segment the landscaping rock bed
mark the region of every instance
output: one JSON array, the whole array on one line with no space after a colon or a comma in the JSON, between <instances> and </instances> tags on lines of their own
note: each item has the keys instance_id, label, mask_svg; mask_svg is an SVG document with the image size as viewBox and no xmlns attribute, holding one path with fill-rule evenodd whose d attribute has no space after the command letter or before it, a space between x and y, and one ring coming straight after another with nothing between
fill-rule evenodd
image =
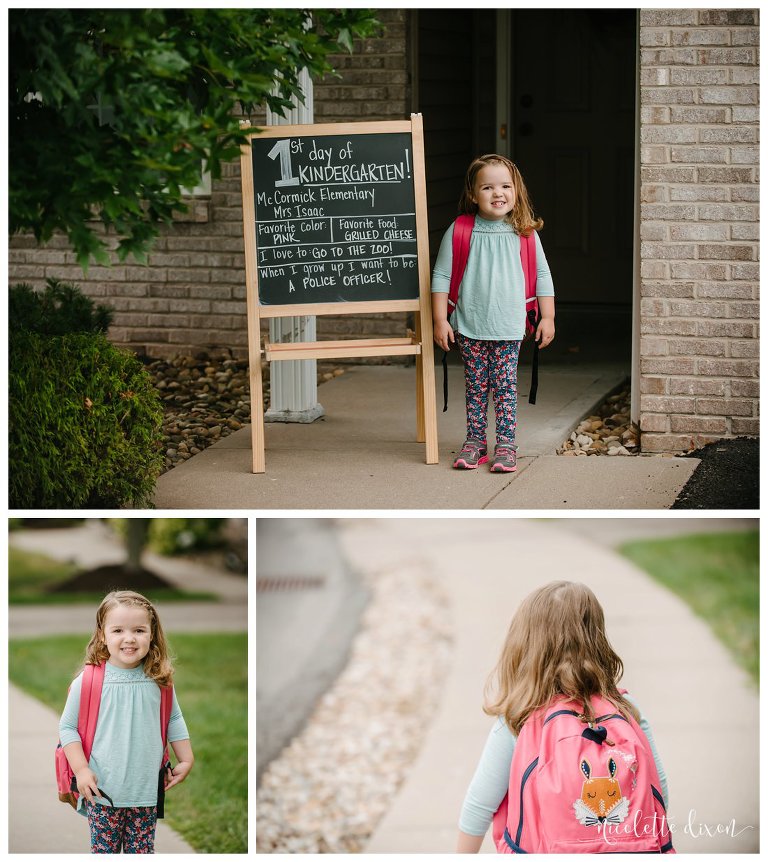
<instances>
[{"instance_id":1,"label":"landscaping rock bed","mask_svg":"<svg viewBox=\"0 0 768 862\"><path fill-rule=\"evenodd\" d=\"M201 351L193 355L179 355L171 360L148 360L146 367L163 402L164 408L163 430L165 453L164 472L197 454L207 447L250 423L251 416L248 360L233 358L228 351L216 353ZM318 384L344 373L342 368L326 363L318 363ZM265 365L262 373L265 409L269 402L269 368Z\"/></svg>"},{"instance_id":2,"label":"landscaping rock bed","mask_svg":"<svg viewBox=\"0 0 768 862\"><path fill-rule=\"evenodd\" d=\"M596 409L595 413L583 420L576 429L557 451L557 454L568 456L603 455L616 456L639 455L639 427L630 420L630 408L631 392L628 384L618 392L610 396Z\"/></svg>"},{"instance_id":3,"label":"landscaping rock bed","mask_svg":"<svg viewBox=\"0 0 768 862\"><path fill-rule=\"evenodd\" d=\"M256 853L361 853L381 817L387 812L399 787L420 750L426 728L433 717L451 657L451 633L448 601L437 578L429 575L416 563L371 574L367 581L373 597L362 617L361 629L352 646L349 662L327 693L320 700L304 729L265 770L256 797Z\"/></svg>"}]
</instances>

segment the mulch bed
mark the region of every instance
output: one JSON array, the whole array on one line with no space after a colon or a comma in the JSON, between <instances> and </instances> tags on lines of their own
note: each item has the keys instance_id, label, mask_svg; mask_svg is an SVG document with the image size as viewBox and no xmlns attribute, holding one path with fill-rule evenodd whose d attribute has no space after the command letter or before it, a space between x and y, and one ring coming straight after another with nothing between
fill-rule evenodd
<instances>
[{"instance_id":1,"label":"mulch bed","mask_svg":"<svg viewBox=\"0 0 768 862\"><path fill-rule=\"evenodd\" d=\"M685 457L700 458L701 462L682 490L671 509L759 509L759 439L740 437L716 441L689 453Z\"/></svg>"},{"instance_id":2,"label":"mulch bed","mask_svg":"<svg viewBox=\"0 0 768 862\"><path fill-rule=\"evenodd\" d=\"M49 593L60 593L101 592L117 589L129 589L137 591L149 591L155 589L168 589L172 586L168 582L152 572L143 568L132 570L121 564L101 566L81 572L68 580L50 588Z\"/></svg>"}]
</instances>

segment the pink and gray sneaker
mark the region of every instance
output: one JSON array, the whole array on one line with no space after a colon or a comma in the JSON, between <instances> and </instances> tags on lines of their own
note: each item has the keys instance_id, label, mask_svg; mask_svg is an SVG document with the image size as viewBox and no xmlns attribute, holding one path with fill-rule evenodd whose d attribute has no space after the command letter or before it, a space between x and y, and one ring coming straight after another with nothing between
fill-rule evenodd
<instances>
[{"instance_id":1,"label":"pink and gray sneaker","mask_svg":"<svg viewBox=\"0 0 768 862\"><path fill-rule=\"evenodd\" d=\"M474 438L468 438L463 445L459 453L453 463L453 468L458 469L471 470L488 461L487 448L486 443Z\"/></svg>"},{"instance_id":2,"label":"pink and gray sneaker","mask_svg":"<svg viewBox=\"0 0 768 862\"><path fill-rule=\"evenodd\" d=\"M516 471L516 449L512 444L506 443L498 443L495 447L493 460L490 467L490 471L504 473Z\"/></svg>"}]
</instances>

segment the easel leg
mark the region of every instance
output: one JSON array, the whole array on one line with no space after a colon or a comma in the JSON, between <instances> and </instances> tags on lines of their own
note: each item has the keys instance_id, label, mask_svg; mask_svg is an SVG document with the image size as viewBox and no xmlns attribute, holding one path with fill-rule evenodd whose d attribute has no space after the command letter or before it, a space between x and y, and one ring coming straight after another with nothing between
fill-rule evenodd
<instances>
[{"instance_id":1,"label":"easel leg","mask_svg":"<svg viewBox=\"0 0 768 862\"><path fill-rule=\"evenodd\" d=\"M262 366L259 349L256 361L252 365L250 377L251 389L251 417L252 439L252 473L265 473L265 467L264 411L262 377Z\"/></svg>"},{"instance_id":2,"label":"easel leg","mask_svg":"<svg viewBox=\"0 0 768 862\"><path fill-rule=\"evenodd\" d=\"M416 435L417 442L425 442L426 438L425 425L425 415L424 392L423 379L424 381L423 366L423 358L420 352L416 357ZM417 314L415 324L416 339L421 343L421 333L422 329L421 325L420 314Z\"/></svg>"},{"instance_id":3,"label":"easel leg","mask_svg":"<svg viewBox=\"0 0 768 862\"><path fill-rule=\"evenodd\" d=\"M430 324L432 319L428 316L431 312L422 307L421 316L417 331L420 333L425 331L429 334L425 340L419 335L422 350L417 359L417 387L418 393L417 416L420 408L420 429L421 435L418 440L426 443L426 464L437 464L439 460L438 447L435 390L434 352Z\"/></svg>"}]
</instances>

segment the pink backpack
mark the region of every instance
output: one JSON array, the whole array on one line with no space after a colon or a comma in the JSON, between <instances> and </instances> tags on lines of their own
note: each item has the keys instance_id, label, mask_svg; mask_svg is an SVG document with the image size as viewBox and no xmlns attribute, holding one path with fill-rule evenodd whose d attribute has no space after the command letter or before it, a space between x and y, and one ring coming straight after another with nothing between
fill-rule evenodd
<instances>
[{"instance_id":1,"label":"pink backpack","mask_svg":"<svg viewBox=\"0 0 768 862\"><path fill-rule=\"evenodd\" d=\"M648 740L637 722L623 717L606 698L592 696L591 707L596 719L591 725L582 714L583 704L561 700L531 715L522 727L516 743L510 770L509 790L493 819L493 838L499 853L607 853L674 852L657 770Z\"/></svg>"},{"instance_id":2,"label":"pink backpack","mask_svg":"<svg viewBox=\"0 0 768 862\"><path fill-rule=\"evenodd\" d=\"M474 227L475 216L471 214L461 214L455 219L452 238L452 268L448 299L448 318L452 315L458 301L460 285L468 262L471 235ZM525 283L526 311L525 315L526 329L526 337L536 332L539 316L538 303L536 297L537 269L535 237L533 232L527 236L520 235L520 253ZM529 404L535 404L538 384L538 369L539 349L534 345L531 386L529 397ZM443 355L444 406L443 412L447 411L447 356Z\"/></svg>"},{"instance_id":3,"label":"pink backpack","mask_svg":"<svg viewBox=\"0 0 768 862\"><path fill-rule=\"evenodd\" d=\"M85 664L82 678L77 730L81 740L86 761L90 759L98 718L105 668L105 662L98 665ZM77 808L79 795L74 774L59 741L55 753L55 767L59 800ZM168 762L167 739L167 731L173 704L173 686L161 687L160 717L163 751L159 784L158 805L158 817L163 817L163 797L164 793L163 774ZM111 803L111 799L103 791L98 792Z\"/></svg>"}]
</instances>

